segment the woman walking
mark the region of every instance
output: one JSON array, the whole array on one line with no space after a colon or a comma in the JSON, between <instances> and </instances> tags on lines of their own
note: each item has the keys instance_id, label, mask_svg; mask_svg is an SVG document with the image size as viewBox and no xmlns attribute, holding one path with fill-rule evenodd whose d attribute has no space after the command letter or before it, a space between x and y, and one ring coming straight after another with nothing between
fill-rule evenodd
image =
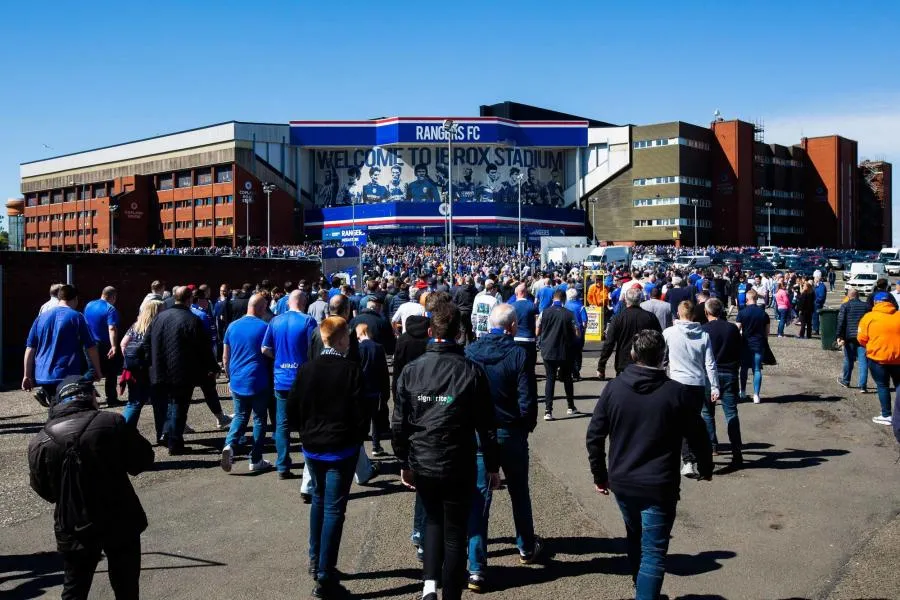
<instances>
[{"instance_id":1,"label":"woman walking","mask_svg":"<svg viewBox=\"0 0 900 600\"><path fill-rule=\"evenodd\" d=\"M791 307L791 302L789 294L783 281L778 281L775 294L775 302L778 318L778 332L777 334L779 338L784 337L784 330L787 322L790 317Z\"/></svg>"},{"instance_id":2,"label":"woman walking","mask_svg":"<svg viewBox=\"0 0 900 600\"><path fill-rule=\"evenodd\" d=\"M798 301L798 309L800 321L800 330L799 337L810 339L812 335L812 322L815 300L812 284L808 281L803 284Z\"/></svg>"},{"instance_id":3,"label":"woman walking","mask_svg":"<svg viewBox=\"0 0 900 600\"><path fill-rule=\"evenodd\" d=\"M150 381L148 360L141 352L142 342L152 322L163 307L163 301L151 300L143 304L136 322L129 328L121 341L120 347L124 358L124 368L120 383L127 385L128 394L123 416L127 424L136 428L143 405L150 401L153 408L157 442L161 440L167 415L168 405L164 396L158 393Z\"/></svg>"}]
</instances>

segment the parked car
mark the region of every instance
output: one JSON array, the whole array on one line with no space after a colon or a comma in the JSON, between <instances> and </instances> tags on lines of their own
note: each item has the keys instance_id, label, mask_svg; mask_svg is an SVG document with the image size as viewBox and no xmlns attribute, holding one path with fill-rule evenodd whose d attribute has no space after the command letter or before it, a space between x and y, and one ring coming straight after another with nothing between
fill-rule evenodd
<instances>
[{"instance_id":1,"label":"parked car","mask_svg":"<svg viewBox=\"0 0 900 600\"><path fill-rule=\"evenodd\" d=\"M847 282L846 287L849 289L856 289L861 295L867 295L872 293L879 276L875 273L863 272L857 274Z\"/></svg>"},{"instance_id":2,"label":"parked car","mask_svg":"<svg viewBox=\"0 0 900 600\"><path fill-rule=\"evenodd\" d=\"M885 268L887 274L892 275L900 275L900 260L891 260L886 263Z\"/></svg>"}]
</instances>

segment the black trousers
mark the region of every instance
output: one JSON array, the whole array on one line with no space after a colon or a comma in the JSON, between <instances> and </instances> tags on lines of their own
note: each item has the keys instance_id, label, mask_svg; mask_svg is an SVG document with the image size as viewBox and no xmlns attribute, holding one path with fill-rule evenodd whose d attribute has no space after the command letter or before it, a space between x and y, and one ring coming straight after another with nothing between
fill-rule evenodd
<instances>
[{"instance_id":1,"label":"black trousers","mask_svg":"<svg viewBox=\"0 0 900 600\"><path fill-rule=\"evenodd\" d=\"M516 345L524 349L526 353L526 372L528 373L531 396L537 399L537 384L536 371L537 351L536 342L530 341L515 341Z\"/></svg>"},{"instance_id":2,"label":"black trousers","mask_svg":"<svg viewBox=\"0 0 900 600\"><path fill-rule=\"evenodd\" d=\"M464 336L464 344L467 344L475 340L475 335L473 330L472 317L471 311L460 311L461 321L461 326Z\"/></svg>"},{"instance_id":3,"label":"black trousers","mask_svg":"<svg viewBox=\"0 0 900 600\"><path fill-rule=\"evenodd\" d=\"M415 481L417 493L425 512L424 553L424 580L443 581L443 600L457 600L461 598L466 572L467 549L468 543L467 528L473 493L475 486L475 475L474 470L466 477L443 479L427 477L417 474Z\"/></svg>"},{"instance_id":4,"label":"black trousers","mask_svg":"<svg viewBox=\"0 0 900 600\"><path fill-rule=\"evenodd\" d=\"M217 388L216 377L215 375L206 375L199 386L204 397L205 403L214 416L222 413L221 403Z\"/></svg>"},{"instance_id":5,"label":"black trousers","mask_svg":"<svg viewBox=\"0 0 900 600\"><path fill-rule=\"evenodd\" d=\"M136 535L129 539L110 542L101 542L93 543L80 550L62 552L64 564L64 575L62 600L88 600L93 578L102 553L106 555L109 580L115 596L116 600L137 600L139 596L139 581L141 566L140 536Z\"/></svg>"},{"instance_id":6,"label":"black trousers","mask_svg":"<svg viewBox=\"0 0 900 600\"><path fill-rule=\"evenodd\" d=\"M700 415L705 401L706 391L704 386L692 386L686 385L685 388L689 395L692 409L695 410L697 415ZM695 457L689 446L686 438L682 438L682 458L685 463L691 463L696 462Z\"/></svg>"},{"instance_id":7,"label":"black trousers","mask_svg":"<svg viewBox=\"0 0 900 600\"><path fill-rule=\"evenodd\" d=\"M544 362L546 375L545 390L545 413L552 413L555 383L557 378L563 383L569 410L575 408L574 399L574 392L572 375L573 361L571 360L562 361L558 360L549 360L545 359Z\"/></svg>"}]
</instances>

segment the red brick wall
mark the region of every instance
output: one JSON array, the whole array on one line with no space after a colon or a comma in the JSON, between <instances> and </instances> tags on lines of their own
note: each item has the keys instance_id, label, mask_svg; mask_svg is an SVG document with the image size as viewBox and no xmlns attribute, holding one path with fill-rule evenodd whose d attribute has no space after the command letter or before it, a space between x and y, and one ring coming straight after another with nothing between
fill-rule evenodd
<instances>
[{"instance_id":1,"label":"red brick wall","mask_svg":"<svg viewBox=\"0 0 900 600\"><path fill-rule=\"evenodd\" d=\"M712 175L713 191L712 230L714 243L725 244L751 245L756 243L756 235L754 231L754 211L753 158L754 150L753 125L748 122L736 121L714 122L711 126L717 143L713 145L713 168Z\"/></svg>"}]
</instances>

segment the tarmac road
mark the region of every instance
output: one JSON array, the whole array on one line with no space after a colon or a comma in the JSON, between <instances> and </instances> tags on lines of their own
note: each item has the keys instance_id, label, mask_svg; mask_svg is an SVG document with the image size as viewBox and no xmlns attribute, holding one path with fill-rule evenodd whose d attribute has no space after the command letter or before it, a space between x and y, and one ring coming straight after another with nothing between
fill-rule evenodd
<instances>
[{"instance_id":1,"label":"tarmac road","mask_svg":"<svg viewBox=\"0 0 900 600\"><path fill-rule=\"evenodd\" d=\"M771 339L779 365L765 370L763 405L740 404L747 469L705 482L684 481L663 590L671 598L775 599L780 598L900 598L900 484L897 445L887 427L870 423L877 410L877 397L836 386L841 355L819 349L819 340ZM249 476L242 460L228 476L217 467L224 433L212 431L209 410L200 402L192 407L189 422L198 432L186 438L193 454L171 459L158 449L155 470L134 479L151 524L143 537L142 596L149 599L273 599L306 597L313 586L305 572L308 514L299 497L299 480L279 481L273 472ZM548 556L543 565L518 566L509 502L503 490L495 495L491 527L489 598L518 600L581 597L612 599L632 597L623 543L624 529L614 500L594 493L584 446L587 416L540 423L531 438L531 481L537 532L547 540ZM11 598L58 597L62 575L53 540L51 508L28 489L25 450L29 437L42 426L43 410L22 391L0 394L0 596ZM360 598L420 598L420 569L409 540L413 496L397 483L397 463L391 458L382 461L384 472L370 487L353 486L339 562L347 589ZM604 383L589 378L575 386L578 409L589 413ZM96 576L91 598L113 598L104 572ZM586 354L583 375L593 375L596 348ZM151 411L145 409L140 427L146 435L151 431ZM722 417L718 414L720 441L726 442Z\"/></svg>"}]
</instances>

